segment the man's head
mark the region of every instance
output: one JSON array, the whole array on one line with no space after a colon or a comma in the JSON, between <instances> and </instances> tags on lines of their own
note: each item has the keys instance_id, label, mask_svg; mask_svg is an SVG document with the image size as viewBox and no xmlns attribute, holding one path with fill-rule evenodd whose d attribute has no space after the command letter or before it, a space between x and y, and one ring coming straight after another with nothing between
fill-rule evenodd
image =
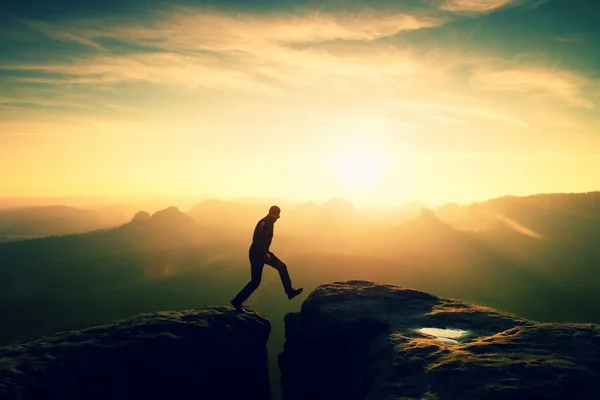
<instances>
[{"instance_id":1,"label":"man's head","mask_svg":"<svg viewBox=\"0 0 600 400\"><path fill-rule=\"evenodd\" d=\"M270 207L268 215L276 221L280 218L280 213L281 211L279 207L275 205L274 205Z\"/></svg>"}]
</instances>

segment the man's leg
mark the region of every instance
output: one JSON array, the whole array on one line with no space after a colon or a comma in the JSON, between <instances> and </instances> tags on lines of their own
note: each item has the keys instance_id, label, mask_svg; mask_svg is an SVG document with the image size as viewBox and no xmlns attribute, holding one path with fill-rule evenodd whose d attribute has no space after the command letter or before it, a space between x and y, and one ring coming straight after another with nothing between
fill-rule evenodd
<instances>
[{"instance_id":1,"label":"man's leg","mask_svg":"<svg viewBox=\"0 0 600 400\"><path fill-rule=\"evenodd\" d=\"M264 260L251 254L250 253L251 275L251 279L248 283L238 294L232 301L231 299L231 304L239 311L244 311L241 307L243 302L247 300L253 292L257 289L261 282L262 273L264 265Z\"/></svg>"},{"instance_id":2,"label":"man's leg","mask_svg":"<svg viewBox=\"0 0 600 400\"><path fill-rule=\"evenodd\" d=\"M276 257L273 253L269 252L271 257L269 261L265 261L266 264L271 266L279 272L282 284L287 295L290 300L295 297L302 292L302 288L293 290L291 280L286 264Z\"/></svg>"}]
</instances>

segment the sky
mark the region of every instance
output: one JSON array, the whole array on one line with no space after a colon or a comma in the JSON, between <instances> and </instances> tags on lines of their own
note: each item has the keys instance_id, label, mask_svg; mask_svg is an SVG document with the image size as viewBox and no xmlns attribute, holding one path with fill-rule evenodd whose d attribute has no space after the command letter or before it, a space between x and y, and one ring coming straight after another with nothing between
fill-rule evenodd
<instances>
[{"instance_id":1,"label":"sky","mask_svg":"<svg viewBox=\"0 0 600 400\"><path fill-rule=\"evenodd\" d=\"M434 205L450 202L466 203L499 196L559 192L586 192L600 189L600 80L600 2L589 0L347 0L224 0L218 1L6 0L0 18L0 196L135 195L182 195L210 194L219 197L274 197L307 202L342 197L358 205L393 205L418 200Z\"/></svg>"}]
</instances>

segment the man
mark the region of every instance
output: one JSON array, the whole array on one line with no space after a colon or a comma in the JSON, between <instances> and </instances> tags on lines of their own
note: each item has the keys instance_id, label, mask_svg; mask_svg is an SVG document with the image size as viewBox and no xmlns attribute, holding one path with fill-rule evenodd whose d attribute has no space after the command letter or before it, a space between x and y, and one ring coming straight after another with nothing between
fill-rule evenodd
<instances>
[{"instance_id":1,"label":"man","mask_svg":"<svg viewBox=\"0 0 600 400\"><path fill-rule=\"evenodd\" d=\"M249 250L249 256L251 267L251 280L238 294L231 302L238 312L244 312L242 304L260 285L264 264L269 265L278 270L285 292L290 300L302 293L303 288L295 289L292 288L291 280L286 265L280 260L269 250L272 240L275 222L279 219L281 210L278 206L270 207L268 215L261 219L256 226L253 235L253 241Z\"/></svg>"}]
</instances>

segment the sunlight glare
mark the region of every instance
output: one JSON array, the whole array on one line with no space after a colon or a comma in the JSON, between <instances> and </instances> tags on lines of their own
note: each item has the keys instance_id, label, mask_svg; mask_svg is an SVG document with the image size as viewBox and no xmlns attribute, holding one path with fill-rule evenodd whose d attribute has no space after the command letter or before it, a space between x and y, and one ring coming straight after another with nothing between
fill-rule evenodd
<instances>
[{"instance_id":1,"label":"sunlight glare","mask_svg":"<svg viewBox=\"0 0 600 400\"><path fill-rule=\"evenodd\" d=\"M373 187L379 183L381 179L381 170L382 166L385 161L385 157L381 154L361 152L343 154L334 158L334 162L339 178L348 188L356 190L361 190Z\"/></svg>"}]
</instances>

